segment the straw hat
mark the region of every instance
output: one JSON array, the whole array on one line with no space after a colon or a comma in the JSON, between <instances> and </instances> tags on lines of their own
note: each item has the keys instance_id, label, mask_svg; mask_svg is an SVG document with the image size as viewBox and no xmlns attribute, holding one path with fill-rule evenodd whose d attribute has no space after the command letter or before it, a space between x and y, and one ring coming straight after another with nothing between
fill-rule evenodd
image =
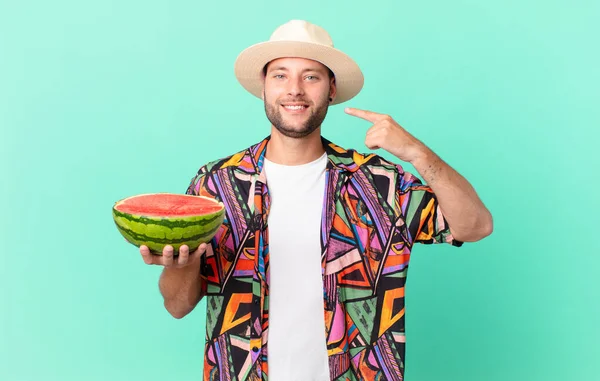
<instances>
[{"instance_id":1,"label":"straw hat","mask_svg":"<svg viewBox=\"0 0 600 381\"><path fill-rule=\"evenodd\" d=\"M315 60L327 66L335 75L337 94L332 104L337 104L347 101L357 95L363 87L364 77L359 67L352 58L334 47L332 39L326 30L321 27L302 20L292 20L276 28L268 41L252 45L240 53L235 62L234 71L237 79L244 88L252 94L261 98L263 87L263 69L266 64L275 59L285 57L297 57Z\"/></svg>"}]
</instances>

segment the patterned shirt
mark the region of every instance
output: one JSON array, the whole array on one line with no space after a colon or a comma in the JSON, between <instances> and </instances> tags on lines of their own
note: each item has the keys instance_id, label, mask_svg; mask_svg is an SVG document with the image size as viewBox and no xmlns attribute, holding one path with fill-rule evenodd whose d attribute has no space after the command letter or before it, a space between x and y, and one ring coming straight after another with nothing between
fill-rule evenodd
<instances>
[{"instance_id":1,"label":"patterned shirt","mask_svg":"<svg viewBox=\"0 0 600 381\"><path fill-rule=\"evenodd\" d=\"M323 146L328 157L325 195L320 230L323 291L324 326L331 380L403 380L405 347L405 283L413 243L449 243L457 247L463 244L453 238L433 192L416 177L394 164L374 154L364 155L352 150L345 150L322 137ZM206 337L204 359L204 380L268 380L269 274L269 245L268 222L270 198L263 166L268 138L234 155L202 166L187 188L187 194L206 196L223 202L227 216L201 260L201 274L206 301Z\"/></svg>"}]
</instances>

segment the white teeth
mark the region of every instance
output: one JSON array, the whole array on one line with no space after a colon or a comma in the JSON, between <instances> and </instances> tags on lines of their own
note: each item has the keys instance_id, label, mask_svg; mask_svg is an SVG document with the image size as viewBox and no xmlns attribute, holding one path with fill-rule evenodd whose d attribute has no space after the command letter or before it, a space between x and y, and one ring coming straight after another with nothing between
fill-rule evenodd
<instances>
[{"instance_id":1,"label":"white teeth","mask_svg":"<svg viewBox=\"0 0 600 381\"><path fill-rule=\"evenodd\" d=\"M297 110L302 109L305 107L303 106L283 106L286 108L292 110Z\"/></svg>"}]
</instances>

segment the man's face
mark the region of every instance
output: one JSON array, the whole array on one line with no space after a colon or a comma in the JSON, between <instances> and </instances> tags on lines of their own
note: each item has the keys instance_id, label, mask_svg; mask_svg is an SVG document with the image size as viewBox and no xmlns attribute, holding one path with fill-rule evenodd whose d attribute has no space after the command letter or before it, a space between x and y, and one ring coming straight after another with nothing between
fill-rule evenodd
<instances>
[{"instance_id":1,"label":"man's face","mask_svg":"<svg viewBox=\"0 0 600 381\"><path fill-rule=\"evenodd\" d=\"M271 61L268 65L264 85L263 99L267 116L274 127L283 135L294 138L301 138L309 135L319 127L325 118L328 108L330 97L335 97L335 85L333 79L329 78L327 67L320 63L312 60L300 58L282 58Z\"/></svg>"}]
</instances>

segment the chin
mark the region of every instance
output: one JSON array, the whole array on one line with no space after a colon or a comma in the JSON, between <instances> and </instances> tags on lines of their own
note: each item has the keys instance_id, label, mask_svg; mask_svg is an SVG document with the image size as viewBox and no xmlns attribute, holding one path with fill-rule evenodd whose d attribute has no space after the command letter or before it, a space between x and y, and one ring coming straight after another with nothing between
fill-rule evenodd
<instances>
[{"instance_id":1,"label":"chin","mask_svg":"<svg viewBox=\"0 0 600 381\"><path fill-rule=\"evenodd\" d=\"M319 129L318 127L314 128L298 127L300 128L292 128L274 125L275 129L282 135L287 137L296 138L303 138L308 136L312 134Z\"/></svg>"}]
</instances>

